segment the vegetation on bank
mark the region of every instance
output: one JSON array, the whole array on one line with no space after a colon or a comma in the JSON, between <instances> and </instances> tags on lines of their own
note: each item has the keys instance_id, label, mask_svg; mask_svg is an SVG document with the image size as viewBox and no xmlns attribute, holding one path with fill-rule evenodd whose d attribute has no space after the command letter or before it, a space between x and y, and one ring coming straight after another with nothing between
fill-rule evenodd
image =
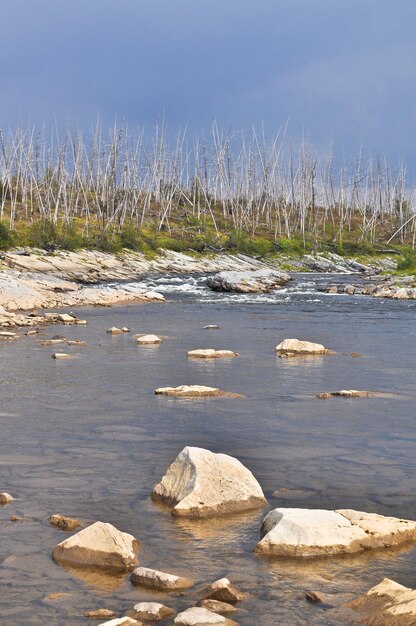
<instances>
[{"instance_id":1,"label":"vegetation on bank","mask_svg":"<svg viewBox=\"0 0 416 626\"><path fill-rule=\"evenodd\" d=\"M182 133L170 144L165 127L158 128L148 142L142 133L132 137L124 124L105 135L100 127L85 141L81 132L70 128L61 136L47 137L44 131L18 129L6 136L0 131L0 249L27 246L49 250L91 248L115 253L125 248L153 255L159 247L193 253L229 251L262 257L279 253L298 255L307 252L334 252L344 255L370 255L388 249L402 253L401 265L403 270L415 267L416 216L415 195L408 185L404 166L394 170L386 161L359 155L355 161L335 166L333 158L320 159L302 144L296 154L280 137L268 142L254 132L249 139L229 133L223 136L214 124L211 136L189 139Z\"/></svg>"}]
</instances>

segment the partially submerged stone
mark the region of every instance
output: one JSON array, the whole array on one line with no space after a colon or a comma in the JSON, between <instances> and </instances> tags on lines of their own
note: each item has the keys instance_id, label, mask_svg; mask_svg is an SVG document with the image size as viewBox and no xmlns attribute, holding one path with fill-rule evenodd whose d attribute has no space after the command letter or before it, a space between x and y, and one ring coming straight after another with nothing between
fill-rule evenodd
<instances>
[{"instance_id":1,"label":"partially submerged stone","mask_svg":"<svg viewBox=\"0 0 416 626\"><path fill-rule=\"evenodd\" d=\"M230 350L202 349L197 349L193 350L187 352L187 356L191 358L213 359L220 358L230 358L237 357L240 355Z\"/></svg>"},{"instance_id":2,"label":"partially submerged stone","mask_svg":"<svg viewBox=\"0 0 416 626\"><path fill-rule=\"evenodd\" d=\"M203 329L219 329L219 326L215 324L208 324L204 326Z\"/></svg>"},{"instance_id":3,"label":"partially submerged stone","mask_svg":"<svg viewBox=\"0 0 416 626\"><path fill-rule=\"evenodd\" d=\"M117 327L112 327L106 330L107 333L110 334L114 335L123 334L123 330Z\"/></svg>"},{"instance_id":4,"label":"partially submerged stone","mask_svg":"<svg viewBox=\"0 0 416 626\"><path fill-rule=\"evenodd\" d=\"M224 454L217 454L205 449L194 447L185 447L168 469L161 481L154 488L152 494L154 498L160 500L173 507L172 514L176 516L193 517L204 517L242 511L265 506L267 502L259 484L251 472L239 460Z\"/></svg>"},{"instance_id":5,"label":"partially submerged stone","mask_svg":"<svg viewBox=\"0 0 416 626\"><path fill-rule=\"evenodd\" d=\"M19 338L19 334L18 336L17 333L10 331L0 331L0 339L6 339L4 340L11 339L15 339Z\"/></svg>"},{"instance_id":6,"label":"partially submerged stone","mask_svg":"<svg viewBox=\"0 0 416 626\"><path fill-rule=\"evenodd\" d=\"M121 329L123 333L129 333L130 331L130 329L126 327L122 327L122 329Z\"/></svg>"},{"instance_id":7,"label":"partially submerged stone","mask_svg":"<svg viewBox=\"0 0 416 626\"><path fill-rule=\"evenodd\" d=\"M98 626L141 626L141 623L138 621L126 616L123 617L114 619L113 619L104 623L102 623Z\"/></svg>"},{"instance_id":8,"label":"partially submerged stone","mask_svg":"<svg viewBox=\"0 0 416 626\"><path fill-rule=\"evenodd\" d=\"M361 623L373 626L414 626L416 623L416 589L412 589L404 586L392 580L385 578L381 583L371 588L368 592L351 603L346 606L359 613Z\"/></svg>"},{"instance_id":9,"label":"partially submerged stone","mask_svg":"<svg viewBox=\"0 0 416 626\"><path fill-rule=\"evenodd\" d=\"M185 397L189 398L196 397L242 397L238 394L234 394L230 392L223 391L217 388L199 385L183 385L176 387L164 387L155 389L155 395L165 395L177 397Z\"/></svg>"},{"instance_id":10,"label":"partially submerged stone","mask_svg":"<svg viewBox=\"0 0 416 626\"><path fill-rule=\"evenodd\" d=\"M112 618L116 616L116 613L113 611L108 609L104 609L100 609L87 611L84 614L85 617L91 619L101 619Z\"/></svg>"},{"instance_id":11,"label":"partially submerged stone","mask_svg":"<svg viewBox=\"0 0 416 626\"><path fill-rule=\"evenodd\" d=\"M65 313L61 314L57 314L56 317L57 320L65 324L75 324L77 320L75 316Z\"/></svg>"},{"instance_id":12,"label":"partially submerged stone","mask_svg":"<svg viewBox=\"0 0 416 626\"><path fill-rule=\"evenodd\" d=\"M52 358L59 360L72 359L73 357L73 355L66 353L54 353L53 355L52 353Z\"/></svg>"},{"instance_id":13,"label":"partially submerged stone","mask_svg":"<svg viewBox=\"0 0 416 626\"><path fill-rule=\"evenodd\" d=\"M57 339L52 339L44 340L42 343L43 346L46 346L58 344L62 344L67 342L66 338L61 338Z\"/></svg>"},{"instance_id":14,"label":"partially submerged stone","mask_svg":"<svg viewBox=\"0 0 416 626\"><path fill-rule=\"evenodd\" d=\"M356 398L364 398L382 396L383 394L376 392L361 390L340 390L333 392L326 392L318 394L316 398L323 399L327 399L333 397Z\"/></svg>"},{"instance_id":15,"label":"partially submerged stone","mask_svg":"<svg viewBox=\"0 0 416 626\"><path fill-rule=\"evenodd\" d=\"M194 585L194 581L183 577L145 567L138 567L131 573L131 582L136 585L140 585L146 587L158 590L180 590L189 588Z\"/></svg>"},{"instance_id":16,"label":"partially submerged stone","mask_svg":"<svg viewBox=\"0 0 416 626\"><path fill-rule=\"evenodd\" d=\"M71 531L75 529L81 525L78 520L59 514L52 514L48 519L49 523L54 526L66 531Z\"/></svg>"},{"instance_id":17,"label":"partially submerged stone","mask_svg":"<svg viewBox=\"0 0 416 626\"><path fill-rule=\"evenodd\" d=\"M232 604L225 602L217 600L211 599L203 599L198 602L196 606L201 606L213 612L221 615L225 615L231 613L237 612L238 609Z\"/></svg>"},{"instance_id":18,"label":"partially submerged stone","mask_svg":"<svg viewBox=\"0 0 416 626\"><path fill-rule=\"evenodd\" d=\"M116 571L129 571L137 564L139 548L139 543L132 535L120 531L111 524L97 521L54 547L52 551L53 558L59 563L76 567L90 567L115 570Z\"/></svg>"},{"instance_id":19,"label":"partially submerged stone","mask_svg":"<svg viewBox=\"0 0 416 626\"><path fill-rule=\"evenodd\" d=\"M211 584L203 593L204 599L214 600L230 604L235 604L239 601L243 600L246 596L246 594L237 589L230 581L228 578L222 578Z\"/></svg>"},{"instance_id":20,"label":"partially submerged stone","mask_svg":"<svg viewBox=\"0 0 416 626\"><path fill-rule=\"evenodd\" d=\"M146 622L154 622L163 620L174 615L176 611L162 604L155 602L141 602L134 605L134 615L137 619L142 620Z\"/></svg>"},{"instance_id":21,"label":"partially submerged stone","mask_svg":"<svg viewBox=\"0 0 416 626\"><path fill-rule=\"evenodd\" d=\"M149 334L145 335L139 336L136 337L136 341L139 345L152 344L156 344L161 343L161 338L153 334Z\"/></svg>"},{"instance_id":22,"label":"partially submerged stone","mask_svg":"<svg viewBox=\"0 0 416 626\"><path fill-rule=\"evenodd\" d=\"M269 513L264 519L261 530L261 540L257 545L255 551L259 554L283 557L308 557L355 553L371 549L390 547L416 540L416 522L412 521L352 510L328 510L289 508L277 508Z\"/></svg>"},{"instance_id":23,"label":"partially submerged stone","mask_svg":"<svg viewBox=\"0 0 416 626\"><path fill-rule=\"evenodd\" d=\"M306 591L305 596L306 600L312 604L317 604L324 603L325 599L324 595L320 592L312 591Z\"/></svg>"},{"instance_id":24,"label":"partially submerged stone","mask_svg":"<svg viewBox=\"0 0 416 626\"><path fill-rule=\"evenodd\" d=\"M320 355L329 354L332 352L320 344L302 340L294 339L286 339L275 347L276 352L281 356L313 355Z\"/></svg>"},{"instance_id":25,"label":"partially submerged stone","mask_svg":"<svg viewBox=\"0 0 416 626\"><path fill-rule=\"evenodd\" d=\"M266 293L281 287L291 280L290 275L284 272L268 269L262 269L253 271L224 271L212 276L207 279L207 286L216 291L244 293Z\"/></svg>"},{"instance_id":26,"label":"partially submerged stone","mask_svg":"<svg viewBox=\"0 0 416 626\"><path fill-rule=\"evenodd\" d=\"M13 496L6 492L1 492L0 495L0 505L8 504L14 500Z\"/></svg>"},{"instance_id":27,"label":"partially submerged stone","mask_svg":"<svg viewBox=\"0 0 416 626\"><path fill-rule=\"evenodd\" d=\"M85 341L79 340L69 340L68 343L69 346L72 346L83 347L87 345Z\"/></svg>"},{"instance_id":28,"label":"partially submerged stone","mask_svg":"<svg viewBox=\"0 0 416 626\"><path fill-rule=\"evenodd\" d=\"M234 626L237 623L223 616L208 610L203 607L192 607L178 614L173 623L177 626L207 626L211 625Z\"/></svg>"}]
</instances>

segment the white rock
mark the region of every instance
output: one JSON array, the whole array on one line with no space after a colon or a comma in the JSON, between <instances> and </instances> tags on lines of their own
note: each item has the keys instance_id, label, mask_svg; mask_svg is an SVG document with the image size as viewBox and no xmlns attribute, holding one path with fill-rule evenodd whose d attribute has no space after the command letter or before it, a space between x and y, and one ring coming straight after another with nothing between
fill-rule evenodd
<instances>
[{"instance_id":1,"label":"white rock","mask_svg":"<svg viewBox=\"0 0 416 626\"><path fill-rule=\"evenodd\" d=\"M149 334L145 335L139 336L136 338L136 342L141 345L150 344L156 344L161 343L161 338L153 334Z\"/></svg>"},{"instance_id":2,"label":"white rock","mask_svg":"<svg viewBox=\"0 0 416 626\"><path fill-rule=\"evenodd\" d=\"M58 320L64 323L65 324L73 324L77 321L76 320L75 316L69 314L63 313L64 314L59 314L56 316Z\"/></svg>"},{"instance_id":3,"label":"white rock","mask_svg":"<svg viewBox=\"0 0 416 626\"><path fill-rule=\"evenodd\" d=\"M392 297L395 299L404 300L409 298L407 291L405 288L398 288Z\"/></svg>"},{"instance_id":4,"label":"white rock","mask_svg":"<svg viewBox=\"0 0 416 626\"><path fill-rule=\"evenodd\" d=\"M205 626L217 624L224 626L232 626L236 624L235 622L223 616L208 610L202 607L192 607L178 614L173 623L177 626Z\"/></svg>"},{"instance_id":5,"label":"white rock","mask_svg":"<svg viewBox=\"0 0 416 626\"><path fill-rule=\"evenodd\" d=\"M165 301L165 297L161 294L157 292L149 291L147 291L142 294L144 298L151 300L158 301L162 302Z\"/></svg>"},{"instance_id":6,"label":"white rock","mask_svg":"<svg viewBox=\"0 0 416 626\"><path fill-rule=\"evenodd\" d=\"M3 505L12 502L14 499L9 493L5 492L1 492L0 495L0 505Z\"/></svg>"},{"instance_id":7,"label":"white rock","mask_svg":"<svg viewBox=\"0 0 416 626\"><path fill-rule=\"evenodd\" d=\"M211 584L203 593L204 599L209 599L231 604L234 604L242 600L246 597L246 594L240 591L232 584L228 578L222 578Z\"/></svg>"},{"instance_id":8,"label":"white rock","mask_svg":"<svg viewBox=\"0 0 416 626\"><path fill-rule=\"evenodd\" d=\"M172 609L162 604L154 602L141 602L134 605L134 612L137 619L151 622L163 620L171 616L176 612Z\"/></svg>"},{"instance_id":9,"label":"white rock","mask_svg":"<svg viewBox=\"0 0 416 626\"><path fill-rule=\"evenodd\" d=\"M18 337L19 336L15 333L10 331L0 331L0 338L9 339L13 339Z\"/></svg>"},{"instance_id":10,"label":"white rock","mask_svg":"<svg viewBox=\"0 0 416 626\"><path fill-rule=\"evenodd\" d=\"M183 385L176 387L170 387L158 388L155 390L155 394L160 395L165 395L179 397L213 397L224 396L241 397L237 394L234 394L220 390L221 389L200 385Z\"/></svg>"},{"instance_id":11,"label":"white rock","mask_svg":"<svg viewBox=\"0 0 416 626\"><path fill-rule=\"evenodd\" d=\"M123 330L119 328L115 327L110 327L112 328L107 329L107 333L110 334L115 335L124 333L123 332Z\"/></svg>"},{"instance_id":12,"label":"white rock","mask_svg":"<svg viewBox=\"0 0 416 626\"><path fill-rule=\"evenodd\" d=\"M187 352L187 356L191 358L202 358L206 359L217 358L231 358L239 356L239 354L234 352L230 350L203 349L192 350Z\"/></svg>"},{"instance_id":13,"label":"white rock","mask_svg":"<svg viewBox=\"0 0 416 626\"><path fill-rule=\"evenodd\" d=\"M251 509L264 506L267 502L259 484L251 472L236 459L224 454L217 454L205 449L194 447L185 447L168 469L161 481L153 490L153 497L173 506L172 514L177 516L202 517Z\"/></svg>"},{"instance_id":14,"label":"white rock","mask_svg":"<svg viewBox=\"0 0 416 626\"><path fill-rule=\"evenodd\" d=\"M125 616L126 617L116 618L105 622L100 624L99 626L136 626L141 623L129 617Z\"/></svg>"},{"instance_id":15,"label":"white rock","mask_svg":"<svg viewBox=\"0 0 416 626\"><path fill-rule=\"evenodd\" d=\"M52 358L57 359L72 359L73 357L73 355L66 353L54 353L52 356Z\"/></svg>"},{"instance_id":16,"label":"white rock","mask_svg":"<svg viewBox=\"0 0 416 626\"><path fill-rule=\"evenodd\" d=\"M130 331L130 329L126 327L124 327L121 329L123 333L129 333Z\"/></svg>"},{"instance_id":17,"label":"white rock","mask_svg":"<svg viewBox=\"0 0 416 626\"><path fill-rule=\"evenodd\" d=\"M256 552L260 554L293 557L325 556L336 554L360 552L372 548L390 547L407 541L416 540L416 522L351 510L339 510L335 511L314 509L279 508L270 512L264 519L261 532L262 540L256 545Z\"/></svg>"},{"instance_id":18,"label":"white rock","mask_svg":"<svg viewBox=\"0 0 416 626\"><path fill-rule=\"evenodd\" d=\"M60 563L81 567L91 567L109 569L121 571L130 571L136 564L138 559L139 543L132 535L120 531L111 524L97 521L54 547L52 551L53 558Z\"/></svg>"},{"instance_id":19,"label":"white rock","mask_svg":"<svg viewBox=\"0 0 416 626\"><path fill-rule=\"evenodd\" d=\"M169 590L186 589L191 587L194 585L194 581L183 577L145 567L138 567L131 573L131 581L133 584L140 585L159 590Z\"/></svg>"},{"instance_id":20,"label":"white rock","mask_svg":"<svg viewBox=\"0 0 416 626\"><path fill-rule=\"evenodd\" d=\"M275 270L267 269L260 269L262 270L237 272L233 271L224 271L208 278L206 282L208 287L215 291L246 293L268 292L278 288L287 283L291 278L289 274Z\"/></svg>"},{"instance_id":21,"label":"white rock","mask_svg":"<svg viewBox=\"0 0 416 626\"><path fill-rule=\"evenodd\" d=\"M219 326L215 324L208 324L203 327L203 329L219 329Z\"/></svg>"},{"instance_id":22,"label":"white rock","mask_svg":"<svg viewBox=\"0 0 416 626\"><path fill-rule=\"evenodd\" d=\"M286 339L282 342L276 346L275 350L281 355L289 356L302 355L326 354L330 351L320 344L296 339Z\"/></svg>"},{"instance_id":23,"label":"white rock","mask_svg":"<svg viewBox=\"0 0 416 626\"><path fill-rule=\"evenodd\" d=\"M347 606L360 614L363 623L368 624L375 624L397 626L408 626L416 624L416 589L412 589L399 584L392 580L385 578L381 583L373 587L365 594Z\"/></svg>"}]
</instances>

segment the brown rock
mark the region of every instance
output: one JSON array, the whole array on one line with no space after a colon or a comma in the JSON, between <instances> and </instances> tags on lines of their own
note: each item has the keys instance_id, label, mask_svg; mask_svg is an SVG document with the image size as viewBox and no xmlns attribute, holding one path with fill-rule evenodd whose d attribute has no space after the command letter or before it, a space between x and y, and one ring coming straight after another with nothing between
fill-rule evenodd
<instances>
[{"instance_id":1,"label":"brown rock","mask_svg":"<svg viewBox=\"0 0 416 626\"><path fill-rule=\"evenodd\" d=\"M189 588L194 585L194 581L178 576L164 572L144 567L138 567L131 573L131 582L136 585L140 585L146 587L159 590L180 590Z\"/></svg>"},{"instance_id":2,"label":"brown rock","mask_svg":"<svg viewBox=\"0 0 416 626\"><path fill-rule=\"evenodd\" d=\"M99 609L95 610L91 610L84 613L85 618L95 619L99 619L112 618L116 616L116 614L114 611L107 609Z\"/></svg>"},{"instance_id":3,"label":"brown rock","mask_svg":"<svg viewBox=\"0 0 416 626\"><path fill-rule=\"evenodd\" d=\"M232 584L228 578L222 578L211 584L203 593L203 598L207 600L215 600L230 604L235 604L239 601L243 600L246 596L246 594L241 592Z\"/></svg>"},{"instance_id":4,"label":"brown rock","mask_svg":"<svg viewBox=\"0 0 416 626\"><path fill-rule=\"evenodd\" d=\"M80 523L75 519L58 514L52 514L48 519L50 524L59 528L62 530L66 530L71 531L80 526Z\"/></svg>"},{"instance_id":5,"label":"brown rock","mask_svg":"<svg viewBox=\"0 0 416 626\"><path fill-rule=\"evenodd\" d=\"M373 587L365 594L346 606L358 612L360 618L360 623L370 626L415 626L416 622L416 590L401 585L392 580L385 578L381 583Z\"/></svg>"},{"instance_id":6,"label":"brown rock","mask_svg":"<svg viewBox=\"0 0 416 626\"><path fill-rule=\"evenodd\" d=\"M305 597L308 602L316 604L323 603L324 601L324 595L320 592L310 591L305 592Z\"/></svg>"},{"instance_id":7,"label":"brown rock","mask_svg":"<svg viewBox=\"0 0 416 626\"><path fill-rule=\"evenodd\" d=\"M174 615L176 611L162 604L154 602L139 602L134 607L134 617L147 622L155 622L163 620Z\"/></svg>"},{"instance_id":8,"label":"brown rock","mask_svg":"<svg viewBox=\"0 0 416 626\"><path fill-rule=\"evenodd\" d=\"M4 505L9 503L13 501L15 499L10 494L6 492L2 492L1 494L0 492L0 505Z\"/></svg>"},{"instance_id":9,"label":"brown rock","mask_svg":"<svg viewBox=\"0 0 416 626\"><path fill-rule=\"evenodd\" d=\"M236 612L237 608L233 605L229 603L213 599L203 599L198 602L197 605L206 608L206 609L218 614L223 615L230 613Z\"/></svg>"}]
</instances>

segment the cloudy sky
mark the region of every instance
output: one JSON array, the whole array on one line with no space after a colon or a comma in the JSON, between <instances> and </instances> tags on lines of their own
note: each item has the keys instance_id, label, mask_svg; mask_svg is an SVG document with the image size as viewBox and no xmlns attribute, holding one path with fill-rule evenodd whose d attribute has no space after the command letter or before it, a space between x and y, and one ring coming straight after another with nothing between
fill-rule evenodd
<instances>
[{"instance_id":1,"label":"cloudy sky","mask_svg":"<svg viewBox=\"0 0 416 626\"><path fill-rule=\"evenodd\" d=\"M126 119L131 127L144 126L150 130L163 115L172 130L187 124L192 132L210 128L215 119L222 128L239 130L264 127L270 137L288 124L287 136L295 142L304 135L317 151L327 151L332 145L337 153L356 154L361 144L375 153L385 155L393 162L402 158L416 168L414 141L416 126L416 0L203 0L0 0L2 26L0 40L0 127L6 128L29 124L64 125L69 118L88 130L99 116L105 125L111 125L115 119Z\"/></svg>"}]
</instances>

